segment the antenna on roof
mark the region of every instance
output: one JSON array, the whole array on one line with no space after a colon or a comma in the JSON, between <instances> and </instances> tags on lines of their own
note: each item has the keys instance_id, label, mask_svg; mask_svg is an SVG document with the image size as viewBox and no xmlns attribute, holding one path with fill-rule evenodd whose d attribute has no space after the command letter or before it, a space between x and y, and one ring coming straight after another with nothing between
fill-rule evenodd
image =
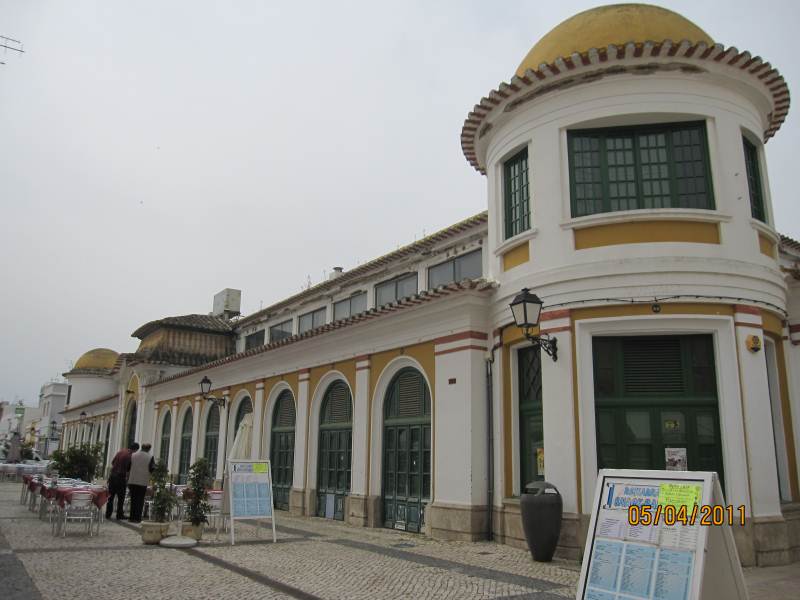
<instances>
[{"instance_id":1,"label":"antenna on roof","mask_svg":"<svg viewBox=\"0 0 800 600\"><path fill-rule=\"evenodd\" d=\"M9 50L20 53L25 53L21 42L12 38L0 35L0 48L6 49L4 53L6 55ZM5 64L2 60L0 64Z\"/></svg>"}]
</instances>

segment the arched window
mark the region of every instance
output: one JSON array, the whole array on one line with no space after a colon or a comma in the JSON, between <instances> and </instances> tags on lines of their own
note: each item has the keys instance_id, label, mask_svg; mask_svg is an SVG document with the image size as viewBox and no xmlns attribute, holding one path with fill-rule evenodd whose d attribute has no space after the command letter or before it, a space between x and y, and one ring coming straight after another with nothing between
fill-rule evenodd
<instances>
[{"instance_id":1,"label":"arched window","mask_svg":"<svg viewBox=\"0 0 800 600\"><path fill-rule=\"evenodd\" d=\"M111 433L111 423L109 422L106 428L106 432L104 444L104 455L103 464L106 465L108 464L108 452L109 444Z\"/></svg>"},{"instance_id":2,"label":"arched window","mask_svg":"<svg viewBox=\"0 0 800 600\"><path fill-rule=\"evenodd\" d=\"M178 472L180 484L185 484L187 480L190 466L193 422L192 421L192 411L190 408L184 415L181 432L181 441L179 459L179 468Z\"/></svg>"},{"instance_id":3,"label":"arched window","mask_svg":"<svg viewBox=\"0 0 800 600\"><path fill-rule=\"evenodd\" d=\"M236 434L243 419L245 415L253 412L253 408L251 399L249 397L245 397L240 403L238 407L234 423L233 435L231 439L234 439Z\"/></svg>"},{"instance_id":4,"label":"arched window","mask_svg":"<svg viewBox=\"0 0 800 600\"><path fill-rule=\"evenodd\" d=\"M204 451L204 457L208 460L211 467L212 473L216 474L219 434L220 418L219 407L215 404L211 405L207 418Z\"/></svg>"},{"instance_id":5,"label":"arched window","mask_svg":"<svg viewBox=\"0 0 800 600\"><path fill-rule=\"evenodd\" d=\"M295 408L294 399L291 391L285 390L280 393L274 409L272 422L270 458L272 469L272 479L275 507L288 511L289 505L289 493L293 479L293 469L295 430Z\"/></svg>"},{"instance_id":6,"label":"arched window","mask_svg":"<svg viewBox=\"0 0 800 600\"><path fill-rule=\"evenodd\" d=\"M130 403L127 421L127 428L125 440L125 447L130 447L135 442L135 438L137 415L136 401L134 400L130 402Z\"/></svg>"},{"instance_id":7,"label":"arched window","mask_svg":"<svg viewBox=\"0 0 800 600\"><path fill-rule=\"evenodd\" d=\"M430 500L431 474L431 395L422 373L413 368L404 368L394 377L387 390L384 404L383 502L384 525L390 528L418 532L423 528L425 521L425 509Z\"/></svg>"},{"instance_id":8,"label":"arched window","mask_svg":"<svg viewBox=\"0 0 800 600\"><path fill-rule=\"evenodd\" d=\"M352 397L348 386L343 381L339 380L331 384L326 391L321 408L318 453L317 508L317 516L344 520L344 498L349 494L351 474L352 420Z\"/></svg>"},{"instance_id":9,"label":"arched window","mask_svg":"<svg viewBox=\"0 0 800 600\"><path fill-rule=\"evenodd\" d=\"M168 464L169 458L171 427L171 413L168 411L165 416L162 425L160 437L160 443L159 458L161 462Z\"/></svg>"}]
</instances>

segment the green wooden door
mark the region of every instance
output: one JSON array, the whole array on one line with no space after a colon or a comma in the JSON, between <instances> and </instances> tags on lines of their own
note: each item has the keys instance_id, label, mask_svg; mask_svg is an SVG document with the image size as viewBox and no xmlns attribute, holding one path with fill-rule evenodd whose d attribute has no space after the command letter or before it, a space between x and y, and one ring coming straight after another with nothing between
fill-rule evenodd
<instances>
[{"instance_id":1,"label":"green wooden door","mask_svg":"<svg viewBox=\"0 0 800 600\"><path fill-rule=\"evenodd\" d=\"M425 508L430 499L431 467L431 402L429 388L420 372L412 368L400 370L389 385L384 405L383 502L384 527L419 532L424 525Z\"/></svg>"},{"instance_id":2,"label":"green wooden door","mask_svg":"<svg viewBox=\"0 0 800 600\"><path fill-rule=\"evenodd\" d=\"M600 337L593 340L598 462L598 468L667 469L717 472L724 482L713 344L711 335Z\"/></svg>"},{"instance_id":3,"label":"green wooden door","mask_svg":"<svg viewBox=\"0 0 800 600\"><path fill-rule=\"evenodd\" d=\"M346 496L349 495L351 474L352 422L352 398L348 386L342 381L336 381L330 385L326 391L321 409L318 454L317 502L316 509L317 516L339 520L344 520L345 512L344 506Z\"/></svg>"},{"instance_id":4,"label":"green wooden door","mask_svg":"<svg viewBox=\"0 0 800 600\"><path fill-rule=\"evenodd\" d=\"M272 421L270 459L272 471L274 502L277 509L289 510L289 496L293 479L294 443L295 439L295 410L294 399L290 390L284 390L277 399Z\"/></svg>"},{"instance_id":5,"label":"green wooden door","mask_svg":"<svg viewBox=\"0 0 800 600\"><path fill-rule=\"evenodd\" d=\"M537 346L522 348L518 352L519 396L520 480L521 492L524 492L526 484L544 479L544 453L541 366L541 349Z\"/></svg>"}]
</instances>

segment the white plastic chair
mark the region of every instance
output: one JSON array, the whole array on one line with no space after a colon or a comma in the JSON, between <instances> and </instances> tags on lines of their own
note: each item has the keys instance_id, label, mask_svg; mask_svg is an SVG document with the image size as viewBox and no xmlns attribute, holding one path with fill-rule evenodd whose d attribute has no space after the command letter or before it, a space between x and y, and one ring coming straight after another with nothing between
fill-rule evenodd
<instances>
[{"instance_id":1,"label":"white plastic chair","mask_svg":"<svg viewBox=\"0 0 800 600\"><path fill-rule=\"evenodd\" d=\"M82 521L87 522L87 527L90 538L92 535L92 527L96 512L96 508L93 503L93 494L88 491L77 491L72 494L70 499L66 501L63 510L63 524L61 533L62 537L66 537L67 523L70 521Z\"/></svg>"}]
</instances>

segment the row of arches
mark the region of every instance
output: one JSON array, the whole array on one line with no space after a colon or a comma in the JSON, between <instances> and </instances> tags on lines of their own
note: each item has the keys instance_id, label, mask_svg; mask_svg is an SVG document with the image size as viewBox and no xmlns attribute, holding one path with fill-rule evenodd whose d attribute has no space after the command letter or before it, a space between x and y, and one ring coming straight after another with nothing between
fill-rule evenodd
<instances>
[{"instance_id":1,"label":"row of arches","mask_svg":"<svg viewBox=\"0 0 800 600\"><path fill-rule=\"evenodd\" d=\"M425 378L417 368L405 367L396 373L389 384L384 398L381 439L382 467L381 487L383 522L388 528L400 523L409 531L419 531L424 523L424 510L431 497L431 393ZM350 495L353 445L353 397L349 385L340 377L327 383L319 410L318 433L309 450L316 454L316 516L344 520L346 511L346 498ZM305 448L296 448L296 397L288 387L280 391L268 416L269 448L263 448L272 463L274 500L277 508L287 510L294 474L295 452L305 452ZM177 478L182 484L188 474L192 446L193 410L189 406L179 417L181 421L177 425ZM219 450L220 410L213 405L205 414L204 434L196 449L212 463L216 464ZM159 457L168 461L172 427L172 415L166 411L157 434ZM245 415L253 411L252 399L246 397L238 403L230 437L234 435Z\"/></svg>"}]
</instances>

